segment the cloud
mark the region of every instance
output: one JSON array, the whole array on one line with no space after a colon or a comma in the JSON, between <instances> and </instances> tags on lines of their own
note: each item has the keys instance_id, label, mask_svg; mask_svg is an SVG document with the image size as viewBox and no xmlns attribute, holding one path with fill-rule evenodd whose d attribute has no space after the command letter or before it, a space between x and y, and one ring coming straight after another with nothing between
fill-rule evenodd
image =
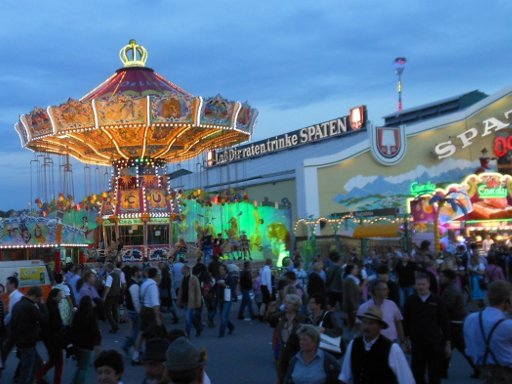
<instances>
[{"instance_id":1,"label":"cloud","mask_svg":"<svg viewBox=\"0 0 512 384\"><path fill-rule=\"evenodd\" d=\"M446 159L437 165L430 167L426 167L422 165L419 165L414 169L408 172L395 176L386 177L386 181L393 184L399 184L407 180L412 180L416 178L424 173L428 173L428 177L436 177L442 174L450 172L451 170L462 169L473 167L476 169L478 167L479 161L477 160L472 162L468 160L462 159Z\"/></svg>"},{"instance_id":2,"label":"cloud","mask_svg":"<svg viewBox=\"0 0 512 384\"><path fill-rule=\"evenodd\" d=\"M379 177L377 176L367 176L359 175L352 178L348 181L345 183L344 187L345 191L350 192L353 188L358 188L362 189L363 188L367 185L372 183Z\"/></svg>"},{"instance_id":3,"label":"cloud","mask_svg":"<svg viewBox=\"0 0 512 384\"><path fill-rule=\"evenodd\" d=\"M19 141L13 127L20 114L29 112L34 106L58 105L70 97L79 98L104 80L122 65L116 55L123 44L134 37L149 50L148 65L167 78L192 93L206 97L220 94L231 100L247 101L260 110L259 123L254 136L257 140L343 115L352 105L367 104L371 121L379 125L381 117L393 111L396 105L396 79L392 62L396 56L405 56L409 59L403 81L403 101L406 108L476 89L491 93L506 86L509 78L509 22L505 15L512 11L512 2L498 0L490 3L479 0L472 2L434 0L427 2L332 0L312 2L263 0L256 2L247 0L206 2L202 0L145 2L133 0L67 2L30 0L22 1L6 0L0 14L2 49L2 72L0 76L0 127L2 134L1 153L19 148Z\"/></svg>"}]
</instances>

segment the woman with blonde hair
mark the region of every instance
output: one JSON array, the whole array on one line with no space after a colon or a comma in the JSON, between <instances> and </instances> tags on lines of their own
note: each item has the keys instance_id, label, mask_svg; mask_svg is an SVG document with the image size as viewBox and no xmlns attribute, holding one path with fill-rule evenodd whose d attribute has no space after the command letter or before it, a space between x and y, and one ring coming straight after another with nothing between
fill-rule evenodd
<instances>
[{"instance_id":1,"label":"woman with blonde hair","mask_svg":"<svg viewBox=\"0 0 512 384\"><path fill-rule=\"evenodd\" d=\"M284 310L270 316L269 321L270 325L275 328L275 333L274 338L278 348L277 361L277 368L278 384L284 383L285 376L288 369L288 365L290 360L300 349L297 332L301 325L309 322L307 318L299 312L302 305L302 300L298 294L287 294L284 298Z\"/></svg>"}]
</instances>

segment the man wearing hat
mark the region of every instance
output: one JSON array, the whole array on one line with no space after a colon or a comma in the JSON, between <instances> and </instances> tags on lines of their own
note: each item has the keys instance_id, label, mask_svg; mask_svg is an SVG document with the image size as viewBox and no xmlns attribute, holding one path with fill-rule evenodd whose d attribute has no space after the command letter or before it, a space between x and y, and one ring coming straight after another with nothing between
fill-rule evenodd
<instances>
[{"instance_id":1,"label":"man wearing hat","mask_svg":"<svg viewBox=\"0 0 512 384\"><path fill-rule=\"evenodd\" d=\"M388 324L384 321L382 312L379 308L374 306L369 308L361 315L356 316L362 321L361 331L363 335L355 338L349 343L343 364L342 370L338 378L342 383L349 384L362 384L385 383L390 384L394 383L403 384L410 384L415 382L411 371L404 355L398 344L392 342L381 334L381 330L388 328Z\"/></svg>"},{"instance_id":2,"label":"man wearing hat","mask_svg":"<svg viewBox=\"0 0 512 384\"><path fill-rule=\"evenodd\" d=\"M167 376L170 380L171 383L194 384L204 384L204 368L206 361L206 353L198 350L192 345L186 337L180 337L172 342L167 350L165 366L167 370Z\"/></svg>"},{"instance_id":3,"label":"man wearing hat","mask_svg":"<svg viewBox=\"0 0 512 384\"><path fill-rule=\"evenodd\" d=\"M155 338L147 341L145 351L142 359L144 368L146 375L142 384L156 384L161 383L165 376L166 372L165 364L166 360L166 352L169 345L168 340L161 338Z\"/></svg>"}]
</instances>

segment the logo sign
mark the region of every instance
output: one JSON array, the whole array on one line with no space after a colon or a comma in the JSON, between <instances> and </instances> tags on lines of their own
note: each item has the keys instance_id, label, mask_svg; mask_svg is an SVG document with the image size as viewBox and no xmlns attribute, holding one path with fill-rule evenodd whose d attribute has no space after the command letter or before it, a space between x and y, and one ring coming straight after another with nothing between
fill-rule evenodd
<instances>
[{"instance_id":1,"label":"logo sign","mask_svg":"<svg viewBox=\"0 0 512 384\"><path fill-rule=\"evenodd\" d=\"M405 154L407 145L405 130L405 126L393 127L379 127L371 126L368 131L370 136L370 146L372 154L379 163L389 166L396 164L401 161Z\"/></svg>"},{"instance_id":2,"label":"logo sign","mask_svg":"<svg viewBox=\"0 0 512 384\"><path fill-rule=\"evenodd\" d=\"M506 198L508 195L508 190L505 186L501 185L500 186L490 187L486 184L480 184L477 189L478 194L479 198L485 199L486 198Z\"/></svg>"},{"instance_id":3,"label":"logo sign","mask_svg":"<svg viewBox=\"0 0 512 384\"><path fill-rule=\"evenodd\" d=\"M366 115L367 111L365 106L361 106L350 109L349 117L350 125L353 131L354 130L359 130L363 127L367 120L367 116Z\"/></svg>"},{"instance_id":4,"label":"logo sign","mask_svg":"<svg viewBox=\"0 0 512 384\"><path fill-rule=\"evenodd\" d=\"M436 184L433 183L429 181L423 184L422 184L418 182L414 182L410 184L410 194L415 197L422 195L428 194L432 194L435 192L436 188Z\"/></svg>"},{"instance_id":5,"label":"logo sign","mask_svg":"<svg viewBox=\"0 0 512 384\"><path fill-rule=\"evenodd\" d=\"M512 135L511 135L507 137L501 136L496 137L494 141L494 154L498 157L502 157L506 155L511 149L512 151Z\"/></svg>"},{"instance_id":6,"label":"logo sign","mask_svg":"<svg viewBox=\"0 0 512 384\"><path fill-rule=\"evenodd\" d=\"M230 148L223 151L213 151L208 154L208 159L207 166L222 165L233 162L245 160L251 158L272 154L281 151L296 148L300 146L315 143L324 140L337 138L366 128L366 121L367 111L365 106L361 106L351 110L351 114L334 119L270 138L245 145Z\"/></svg>"},{"instance_id":7,"label":"logo sign","mask_svg":"<svg viewBox=\"0 0 512 384\"><path fill-rule=\"evenodd\" d=\"M493 133L509 127L512 113L512 109L504 113L503 117L498 118L494 117L482 121L480 130L475 127L472 127L447 141L437 144L434 150L439 159L447 158L455 154L459 148L462 149L466 148L476 142L480 141L480 137L485 137ZM497 144L499 145L503 145L503 141ZM495 152L496 150L496 142L495 140ZM504 145L508 146L507 141Z\"/></svg>"},{"instance_id":8,"label":"logo sign","mask_svg":"<svg viewBox=\"0 0 512 384\"><path fill-rule=\"evenodd\" d=\"M329 216L332 218L341 218L349 216L353 216L355 218L361 218L381 216L391 216L398 215L400 212L399 208L384 208L380 209L360 211L345 212L337 213L333 213Z\"/></svg>"}]
</instances>

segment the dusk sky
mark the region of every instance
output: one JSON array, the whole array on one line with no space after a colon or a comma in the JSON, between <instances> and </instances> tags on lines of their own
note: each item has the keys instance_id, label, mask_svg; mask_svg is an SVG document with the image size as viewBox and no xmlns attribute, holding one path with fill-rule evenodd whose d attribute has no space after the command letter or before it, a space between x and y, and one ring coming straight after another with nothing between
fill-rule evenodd
<instances>
[{"instance_id":1,"label":"dusk sky","mask_svg":"<svg viewBox=\"0 0 512 384\"><path fill-rule=\"evenodd\" d=\"M3 0L0 13L0 130L0 168L3 178L0 188L0 210L27 208L35 193L31 183L30 163L35 154L22 148L14 126L20 115L38 106L58 105L71 97L78 99L107 78L122 65L118 57L119 51L132 37L149 51L147 66L193 94L207 97L219 94L231 100L247 101L260 112L253 137L254 141L348 114L349 107L366 104L370 120L376 125L383 124L382 116L394 112L397 104L396 79L393 62L396 57L403 56L409 59L403 77L403 100L405 109L477 89L490 94L512 85L510 12L512 3L508 1L393 1L362 0L280 1L228 1L224 0L150 1L121 0L107 1ZM83 165L75 163L74 170L75 199L81 200L84 193Z\"/></svg>"}]
</instances>

